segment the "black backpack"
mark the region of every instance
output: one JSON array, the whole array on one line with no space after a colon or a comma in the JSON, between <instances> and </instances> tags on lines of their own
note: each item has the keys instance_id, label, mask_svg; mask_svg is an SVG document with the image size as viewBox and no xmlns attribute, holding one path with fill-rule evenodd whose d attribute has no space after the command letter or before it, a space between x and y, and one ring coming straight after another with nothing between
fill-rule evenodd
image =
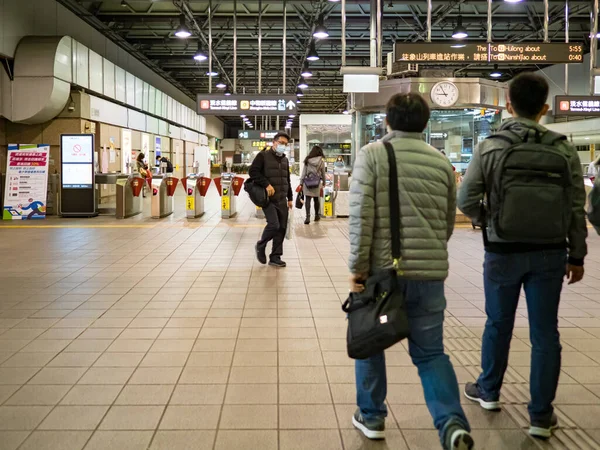
<instances>
[{"instance_id":1,"label":"black backpack","mask_svg":"<svg viewBox=\"0 0 600 450\"><path fill-rule=\"evenodd\" d=\"M257 184L252 178L248 178L244 183L244 189L248 194L252 202L257 206L261 208L265 208L269 203L269 198L267 192L265 188Z\"/></svg>"},{"instance_id":2,"label":"black backpack","mask_svg":"<svg viewBox=\"0 0 600 450\"><path fill-rule=\"evenodd\" d=\"M167 167L166 172L169 173L173 173L174 167L173 169L173 165L170 160L167 159L166 161Z\"/></svg>"},{"instance_id":3,"label":"black backpack","mask_svg":"<svg viewBox=\"0 0 600 450\"><path fill-rule=\"evenodd\" d=\"M499 160L486 181L487 197L487 207L486 220L491 222L496 235L501 239L506 241L536 244L545 244L560 243L566 239L571 219L572 203L572 181L569 156L556 145L566 140L566 136L550 131L543 133L533 129L523 138L508 129L487 138L501 140L506 143Z\"/></svg>"}]
</instances>

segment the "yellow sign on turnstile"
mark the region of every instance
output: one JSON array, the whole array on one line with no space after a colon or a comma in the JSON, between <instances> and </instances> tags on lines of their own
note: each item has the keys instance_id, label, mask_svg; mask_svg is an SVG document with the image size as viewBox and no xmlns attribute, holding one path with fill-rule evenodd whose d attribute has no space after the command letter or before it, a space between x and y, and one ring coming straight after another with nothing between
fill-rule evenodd
<instances>
[{"instance_id":1,"label":"yellow sign on turnstile","mask_svg":"<svg viewBox=\"0 0 600 450\"><path fill-rule=\"evenodd\" d=\"M330 202L325 202L324 205L324 216L327 217L331 217L332 215L332 203Z\"/></svg>"},{"instance_id":2,"label":"yellow sign on turnstile","mask_svg":"<svg viewBox=\"0 0 600 450\"><path fill-rule=\"evenodd\" d=\"M186 200L186 210L191 211L193 211L195 208L195 200L193 196L188 196Z\"/></svg>"},{"instance_id":3,"label":"yellow sign on turnstile","mask_svg":"<svg viewBox=\"0 0 600 450\"><path fill-rule=\"evenodd\" d=\"M230 199L228 195L223 195L222 198L222 210L229 210L230 208Z\"/></svg>"}]
</instances>

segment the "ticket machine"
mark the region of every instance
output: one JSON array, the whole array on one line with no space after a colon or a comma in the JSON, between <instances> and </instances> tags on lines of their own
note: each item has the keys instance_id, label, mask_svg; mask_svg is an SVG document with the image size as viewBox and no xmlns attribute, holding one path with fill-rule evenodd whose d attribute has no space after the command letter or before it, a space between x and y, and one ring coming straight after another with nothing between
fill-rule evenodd
<instances>
[{"instance_id":1,"label":"ticket machine","mask_svg":"<svg viewBox=\"0 0 600 450\"><path fill-rule=\"evenodd\" d=\"M223 173L221 177L215 179L215 183L221 197L221 218L232 218L237 212L236 198L239 194L243 185L243 178L239 177L236 177L234 173Z\"/></svg>"},{"instance_id":2,"label":"ticket machine","mask_svg":"<svg viewBox=\"0 0 600 450\"><path fill-rule=\"evenodd\" d=\"M205 213L204 203L207 192L212 180L209 178L205 177L203 173L198 173L199 166L194 162L194 168L196 173L191 174L181 180L186 191L186 215L187 219L200 217Z\"/></svg>"},{"instance_id":3,"label":"ticket machine","mask_svg":"<svg viewBox=\"0 0 600 450\"><path fill-rule=\"evenodd\" d=\"M143 198L141 194L145 183L145 180L135 173L126 178L119 178L116 182L116 218L121 219L128 218L142 213L143 209Z\"/></svg>"},{"instance_id":4,"label":"ticket machine","mask_svg":"<svg viewBox=\"0 0 600 450\"><path fill-rule=\"evenodd\" d=\"M152 196L151 205L151 214L152 218L162 218L172 214L174 210L174 194L179 180L169 173L165 174L154 174L151 183Z\"/></svg>"}]
</instances>

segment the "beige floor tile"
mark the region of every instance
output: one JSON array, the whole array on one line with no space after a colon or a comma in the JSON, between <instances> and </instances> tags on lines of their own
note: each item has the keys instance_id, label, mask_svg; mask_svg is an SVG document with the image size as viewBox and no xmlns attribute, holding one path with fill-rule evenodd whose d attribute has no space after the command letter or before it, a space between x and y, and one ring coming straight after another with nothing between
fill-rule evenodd
<instances>
[{"instance_id":1,"label":"beige floor tile","mask_svg":"<svg viewBox=\"0 0 600 450\"><path fill-rule=\"evenodd\" d=\"M153 430L157 427L165 406L112 406L104 419L100 425L99 429L104 430Z\"/></svg>"},{"instance_id":2,"label":"beige floor tile","mask_svg":"<svg viewBox=\"0 0 600 450\"><path fill-rule=\"evenodd\" d=\"M277 431L273 430L220 430L217 436L215 450L244 450L249 449L278 450L278 436Z\"/></svg>"},{"instance_id":3,"label":"beige floor tile","mask_svg":"<svg viewBox=\"0 0 600 450\"><path fill-rule=\"evenodd\" d=\"M153 432L151 431L102 431L98 430L94 434L85 448L85 450L146 450L152 438Z\"/></svg>"},{"instance_id":4,"label":"beige floor tile","mask_svg":"<svg viewBox=\"0 0 600 450\"><path fill-rule=\"evenodd\" d=\"M26 450L82 450L92 433L91 431L34 431L22 445L19 449Z\"/></svg>"},{"instance_id":5,"label":"beige floor tile","mask_svg":"<svg viewBox=\"0 0 600 450\"><path fill-rule=\"evenodd\" d=\"M280 450L342 450L342 444L338 430L280 430Z\"/></svg>"},{"instance_id":6,"label":"beige floor tile","mask_svg":"<svg viewBox=\"0 0 600 450\"><path fill-rule=\"evenodd\" d=\"M439 437L437 431L415 430L403 430L402 433L410 450L429 450L441 448ZM494 445L487 447L483 447L477 440L476 442L477 448L486 449L502 450L510 448L521 448L519 447L505 447Z\"/></svg>"},{"instance_id":7,"label":"beige floor tile","mask_svg":"<svg viewBox=\"0 0 600 450\"><path fill-rule=\"evenodd\" d=\"M170 403L172 405L221 405L224 400L226 385L222 384L215 385L207 384L190 385L182 384L178 384L175 388Z\"/></svg>"},{"instance_id":8,"label":"beige floor tile","mask_svg":"<svg viewBox=\"0 0 600 450\"><path fill-rule=\"evenodd\" d=\"M108 409L108 406L64 406L60 405L55 408L46 418L38 428L42 430L94 430L100 422Z\"/></svg>"},{"instance_id":9,"label":"beige floor tile","mask_svg":"<svg viewBox=\"0 0 600 450\"><path fill-rule=\"evenodd\" d=\"M215 431L164 431L158 430L149 450L208 450L212 448L215 437Z\"/></svg>"},{"instance_id":10,"label":"beige floor tile","mask_svg":"<svg viewBox=\"0 0 600 450\"><path fill-rule=\"evenodd\" d=\"M116 339L110 346L107 350L109 352L147 352L152 346L155 340L147 339Z\"/></svg>"},{"instance_id":11,"label":"beige floor tile","mask_svg":"<svg viewBox=\"0 0 600 450\"><path fill-rule=\"evenodd\" d=\"M188 359L190 353L184 352L169 352L165 353L161 352L155 352L151 353L147 353L144 357L140 364L140 367L183 367Z\"/></svg>"},{"instance_id":12,"label":"beige floor tile","mask_svg":"<svg viewBox=\"0 0 600 450\"><path fill-rule=\"evenodd\" d=\"M16 450L23 441L28 437L29 433L28 431L0 431L0 450Z\"/></svg>"},{"instance_id":13,"label":"beige floor tile","mask_svg":"<svg viewBox=\"0 0 600 450\"><path fill-rule=\"evenodd\" d=\"M565 413L570 419L574 421L577 426L581 428L592 429L600 429L600 423L599 419L600 415L600 405L562 405L558 408Z\"/></svg>"},{"instance_id":14,"label":"beige floor tile","mask_svg":"<svg viewBox=\"0 0 600 450\"><path fill-rule=\"evenodd\" d=\"M21 430L33 430L39 425L47 414L51 411L52 407L42 406L0 406L0 430L20 431Z\"/></svg>"},{"instance_id":15,"label":"beige floor tile","mask_svg":"<svg viewBox=\"0 0 600 450\"><path fill-rule=\"evenodd\" d=\"M56 405L70 389L70 386L64 385L25 385L8 400L5 403L5 405L27 405L50 406Z\"/></svg>"},{"instance_id":16,"label":"beige floor tile","mask_svg":"<svg viewBox=\"0 0 600 450\"><path fill-rule=\"evenodd\" d=\"M24 384L40 370L37 368L0 368L0 385Z\"/></svg>"},{"instance_id":17,"label":"beige floor tile","mask_svg":"<svg viewBox=\"0 0 600 450\"><path fill-rule=\"evenodd\" d=\"M189 367L230 367L232 363L233 357L233 352L225 352L221 353L211 352L192 352L189 356L189 358L186 365Z\"/></svg>"},{"instance_id":18,"label":"beige floor tile","mask_svg":"<svg viewBox=\"0 0 600 450\"><path fill-rule=\"evenodd\" d=\"M76 383L82 376L86 372L87 368L44 368L34 376L29 382L31 384L45 385L60 384L71 385Z\"/></svg>"},{"instance_id":19,"label":"beige floor tile","mask_svg":"<svg viewBox=\"0 0 600 450\"><path fill-rule=\"evenodd\" d=\"M43 367L55 357L56 353L23 352L19 352L14 355L6 360L2 365L2 367Z\"/></svg>"},{"instance_id":20,"label":"beige floor tile","mask_svg":"<svg viewBox=\"0 0 600 450\"><path fill-rule=\"evenodd\" d=\"M280 421L280 429L327 429L338 428L336 416L334 409L332 405L280 405L279 409Z\"/></svg>"},{"instance_id":21,"label":"beige floor tile","mask_svg":"<svg viewBox=\"0 0 600 450\"><path fill-rule=\"evenodd\" d=\"M140 384L144 385L155 384L175 384L177 381L182 370L182 367L145 367L136 369L129 381L130 384Z\"/></svg>"},{"instance_id":22,"label":"beige floor tile","mask_svg":"<svg viewBox=\"0 0 600 450\"><path fill-rule=\"evenodd\" d=\"M277 367L232 367L230 376L229 383L234 384L246 384L248 383L265 384L277 383Z\"/></svg>"},{"instance_id":23,"label":"beige floor tile","mask_svg":"<svg viewBox=\"0 0 600 450\"><path fill-rule=\"evenodd\" d=\"M51 361L48 363L48 367L89 367L100 357L101 353L97 352L88 352L80 353L76 352L72 353L66 353L66 352L58 355Z\"/></svg>"},{"instance_id":24,"label":"beige floor tile","mask_svg":"<svg viewBox=\"0 0 600 450\"><path fill-rule=\"evenodd\" d=\"M278 400L277 385L261 384L232 384L228 386L225 400L225 404L237 404L241 405L248 404L277 404Z\"/></svg>"},{"instance_id":25,"label":"beige floor tile","mask_svg":"<svg viewBox=\"0 0 600 450\"><path fill-rule=\"evenodd\" d=\"M388 421L395 419L400 429L413 429L430 430L435 429L430 413L425 405L411 405L408 407L405 405L391 405L390 410L392 416L388 416Z\"/></svg>"},{"instance_id":26,"label":"beige floor tile","mask_svg":"<svg viewBox=\"0 0 600 450\"><path fill-rule=\"evenodd\" d=\"M328 382L324 367L314 366L307 366L305 367L279 367L279 379L280 383L290 384L301 383L307 383L311 384Z\"/></svg>"},{"instance_id":27,"label":"beige floor tile","mask_svg":"<svg viewBox=\"0 0 600 450\"><path fill-rule=\"evenodd\" d=\"M538 444L522 430L473 430L472 435L477 448L487 449L488 448L508 449L531 450L538 450L539 448Z\"/></svg>"},{"instance_id":28,"label":"beige floor tile","mask_svg":"<svg viewBox=\"0 0 600 450\"><path fill-rule=\"evenodd\" d=\"M216 429L218 425L220 406L214 405L190 406L183 406L169 405L165 412L159 428L162 430L199 430L203 429L208 430Z\"/></svg>"},{"instance_id":29,"label":"beige floor tile","mask_svg":"<svg viewBox=\"0 0 600 450\"><path fill-rule=\"evenodd\" d=\"M279 351L279 366L323 366L324 362L320 352L316 351Z\"/></svg>"},{"instance_id":30,"label":"beige floor tile","mask_svg":"<svg viewBox=\"0 0 600 450\"><path fill-rule=\"evenodd\" d=\"M259 351L247 352L236 351L234 355L233 362L233 366L278 366L278 356L277 352L263 352Z\"/></svg>"},{"instance_id":31,"label":"beige floor tile","mask_svg":"<svg viewBox=\"0 0 600 450\"><path fill-rule=\"evenodd\" d=\"M79 381L79 384L110 384L121 385L125 384L135 370L133 367L122 368L108 367L91 367Z\"/></svg>"},{"instance_id":32,"label":"beige floor tile","mask_svg":"<svg viewBox=\"0 0 600 450\"><path fill-rule=\"evenodd\" d=\"M277 429L278 420L277 417L277 405L224 405L221 415L220 429Z\"/></svg>"},{"instance_id":33,"label":"beige floor tile","mask_svg":"<svg viewBox=\"0 0 600 450\"><path fill-rule=\"evenodd\" d=\"M230 367L185 367L181 375L179 382L183 384L210 384L227 383Z\"/></svg>"},{"instance_id":34,"label":"beige floor tile","mask_svg":"<svg viewBox=\"0 0 600 450\"><path fill-rule=\"evenodd\" d=\"M354 404L356 401L356 387L354 383L350 384L331 384L329 385L334 403L339 404Z\"/></svg>"},{"instance_id":35,"label":"beige floor tile","mask_svg":"<svg viewBox=\"0 0 600 450\"><path fill-rule=\"evenodd\" d=\"M21 385L0 385L0 404L4 403L4 402L12 396L17 390L21 388Z\"/></svg>"},{"instance_id":36,"label":"beige floor tile","mask_svg":"<svg viewBox=\"0 0 600 450\"><path fill-rule=\"evenodd\" d=\"M108 353L109 352L102 354L98 360L94 363L94 367L137 367L140 363L145 354L143 353L128 353L120 352Z\"/></svg>"},{"instance_id":37,"label":"beige floor tile","mask_svg":"<svg viewBox=\"0 0 600 450\"><path fill-rule=\"evenodd\" d=\"M121 386L111 385L75 385L68 393L61 402L62 405L108 405L112 404L121 390Z\"/></svg>"},{"instance_id":38,"label":"beige floor tile","mask_svg":"<svg viewBox=\"0 0 600 450\"><path fill-rule=\"evenodd\" d=\"M193 351L204 352L231 352L235 349L236 343L236 339L198 339L193 347Z\"/></svg>"},{"instance_id":39,"label":"beige floor tile","mask_svg":"<svg viewBox=\"0 0 600 450\"><path fill-rule=\"evenodd\" d=\"M157 339L154 343L149 352L190 352L192 349L194 343L194 339Z\"/></svg>"},{"instance_id":40,"label":"beige floor tile","mask_svg":"<svg viewBox=\"0 0 600 450\"><path fill-rule=\"evenodd\" d=\"M402 433L398 430L391 430L387 429L385 434L386 438L385 441L372 441L363 436L358 430L343 430L341 431L344 448L346 450L408 450L408 447ZM431 449L438 448L436 447L431 447Z\"/></svg>"},{"instance_id":41,"label":"beige floor tile","mask_svg":"<svg viewBox=\"0 0 600 450\"><path fill-rule=\"evenodd\" d=\"M173 391L175 385L126 385L115 402L116 405L132 405L136 406L143 405L166 405Z\"/></svg>"},{"instance_id":42,"label":"beige floor tile","mask_svg":"<svg viewBox=\"0 0 600 450\"><path fill-rule=\"evenodd\" d=\"M332 402L329 385L325 384L279 384L279 404L331 404Z\"/></svg>"}]
</instances>

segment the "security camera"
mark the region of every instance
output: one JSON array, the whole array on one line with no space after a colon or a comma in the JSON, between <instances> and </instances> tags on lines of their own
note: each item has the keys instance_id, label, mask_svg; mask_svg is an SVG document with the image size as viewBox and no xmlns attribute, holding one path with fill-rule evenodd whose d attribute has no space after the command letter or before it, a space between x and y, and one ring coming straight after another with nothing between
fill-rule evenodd
<instances>
[{"instance_id":1,"label":"security camera","mask_svg":"<svg viewBox=\"0 0 600 450\"><path fill-rule=\"evenodd\" d=\"M69 112L73 112L75 109L75 103L72 101L71 101L67 108Z\"/></svg>"}]
</instances>

